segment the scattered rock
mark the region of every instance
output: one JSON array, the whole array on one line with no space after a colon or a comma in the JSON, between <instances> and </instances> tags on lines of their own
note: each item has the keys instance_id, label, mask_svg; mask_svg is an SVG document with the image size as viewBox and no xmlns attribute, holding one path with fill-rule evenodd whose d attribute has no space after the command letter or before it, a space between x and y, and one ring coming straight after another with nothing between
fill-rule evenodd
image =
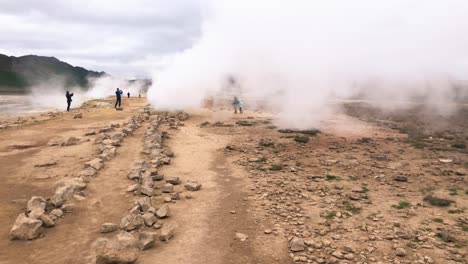
<instances>
[{"instance_id":1,"label":"scattered rock","mask_svg":"<svg viewBox=\"0 0 468 264\"><path fill-rule=\"evenodd\" d=\"M34 239L40 236L42 231L42 221L40 220L29 218L22 212L17 218L9 234L10 239L13 240L17 239L22 240L29 240Z\"/></svg>"},{"instance_id":2,"label":"scattered rock","mask_svg":"<svg viewBox=\"0 0 468 264\"><path fill-rule=\"evenodd\" d=\"M140 232L139 235L138 246L140 250L145 250L154 246L155 242L155 233L151 232Z\"/></svg>"},{"instance_id":3,"label":"scattered rock","mask_svg":"<svg viewBox=\"0 0 468 264\"><path fill-rule=\"evenodd\" d=\"M304 240L300 238L296 237L294 237L290 242L290 250L293 252L305 251L305 247Z\"/></svg>"},{"instance_id":4,"label":"scattered rock","mask_svg":"<svg viewBox=\"0 0 468 264\"><path fill-rule=\"evenodd\" d=\"M166 182L171 184L173 185L177 185L181 183L180 179L178 178L180 177L171 176L173 177L168 177L166 178Z\"/></svg>"},{"instance_id":5,"label":"scattered rock","mask_svg":"<svg viewBox=\"0 0 468 264\"><path fill-rule=\"evenodd\" d=\"M133 263L137 260L139 256L139 252L136 244L132 242L130 243L126 241L112 241L108 239L104 238L100 238L95 242L96 248L96 264L124 264Z\"/></svg>"},{"instance_id":6,"label":"scattered rock","mask_svg":"<svg viewBox=\"0 0 468 264\"><path fill-rule=\"evenodd\" d=\"M164 218L169 217L170 213L170 209L168 205L164 205L160 207L159 210L156 211L156 216L160 218Z\"/></svg>"},{"instance_id":7,"label":"scattered rock","mask_svg":"<svg viewBox=\"0 0 468 264\"><path fill-rule=\"evenodd\" d=\"M44 227L53 227L55 225L54 221L50 216L46 214L42 214L39 218L42 222Z\"/></svg>"},{"instance_id":8,"label":"scattered rock","mask_svg":"<svg viewBox=\"0 0 468 264\"><path fill-rule=\"evenodd\" d=\"M188 182L184 185L187 190L192 191L196 191L201 190L199 189L203 186L201 184L195 181L191 181L189 182Z\"/></svg>"},{"instance_id":9,"label":"scattered rock","mask_svg":"<svg viewBox=\"0 0 468 264\"><path fill-rule=\"evenodd\" d=\"M141 215L137 214L130 214L126 216L121 220L120 228L126 231L131 231L137 229L143 225L144 223L144 221Z\"/></svg>"},{"instance_id":10,"label":"scattered rock","mask_svg":"<svg viewBox=\"0 0 468 264\"><path fill-rule=\"evenodd\" d=\"M46 205L46 200L43 198L38 196L34 196L28 201L27 206L27 215L28 217L33 219L37 219L42 215L44 214Z\"/></svg>"},{"instance_id":11,"label":"scattered rock","mask_svg":"<svg viewBox=\"0 0 468 264\"><path fill-rule=\"evenodd\" d=\"M148 212L143 215L143 218L145 225L150 227L154 225L156 223L157 219L155 215L152 213Z\"/></svg>"},{"instance_id":12,"label":"scattered rock","mask_svg":"<svg viewBox=\"0 0 468 264\"><path fill-rule=\"evenodd\" d=\"M73 118L76 119L81 119L82 117L82 113L78 113L76 114L75 114Z\"/></svg>"},{"instance_id":13,"label":"scattered rock","mask_svg":"<svg viewBox=\"0 0 468 264\"><path fill-rule=\"evenodd\" d=\"M63 217L63 213L64 214L62 210L60 209L55 209L51 211L49 215L54 221L55 219Z\"/></svg>"},{"instance_id":14,"label":"scattered rock","mask_svg":"<svg viewBox=\"0 0 468 264\"><path fill-rule=\"evenodd\" d=\"M246 241L248 238L249 237L245 234L241 233L236 233L235 235L237 239L238 239L242 242Z\"/></svg>"},{"instance_id":15,"label":"scattered rock","mask_svg":"<svg viewBox=\"0 0 468 264\"><path fill-rule=\"evenodd\" d=\"M118 230L118 225L113 223L104 223L101 227L100 232L103 233L108 233L113 232L117 230Z\"/></svg>"},{"instance_id":16,"label":"scattered rock","mask_svg":"<svg viewBox=\"0 0 468 264\"><path fill-rule=\"evenodd\" d=\"M408 178L404 176L395 176L393 179L396 181L403 182L407 182L408 180Z\"/></svg>"},{"instance_id":17,"label":"scattered rock","mask_svg":"<svg viewBox=\"0 0 468 264\"><path fill-rule=\"evenodd\" d=\"M165 193L172 193L174 192L174 188L172 184L168 183L167 183L163 185L162 188L162 192Z\"/></svg>"},{"instance_id":18,"label":"scattered rock","mask_svg":"<svg viewBox=\"0 0 468 264\"><path fill-rule=\"evenodd\" d=\"M151 197L152 196L154 195L154 191L151 187L144 185L140 185L139 190L142 194L146 195Z\"/></svg>"},{"instance_id":19,"label":"scattered rock","mask_svg":"<svg viewBox=\"0 0 468 264\"><path fill-rule=\"evenodd\" d=\"M65 146L78 145L76 144L80 143L80 139L75 137L69 137L65 139L61 144L61 146Z\"/></svg>"},{"instance_id":20,"label":"scattered rock","mask_svg":"<svg viewBox=\"0 0 468 264\"><path fill-rule=\"evenodd\" d=\"M401 257L407 256L405 255L407 254L405 250L406 249L401 248L397 248L395 252L395 255Z\"/></svg>"},{"instance_id":21,"label":"scattered rock","mask_svg":"<svg viewBox=\"0 0 468 264\"><path fill-rule=\"evenodd\" d=\"M160 240L163 241L167 241L171 239L174 235L174 231L175 229L173 225L171 224L165 224L161 229L160 236Z\"/></svg>"},{"instance_id":22,"label":"scattered rock","mask_svg":"<svg viewBox=\"0 0 468 264\"><path fill-rule=\"evenodd\" d=\"M103 166L102 159L98 158L94 159L90 161L85 163L85 168L89 168L90 167L96 170L100 170Z\"/></svg>"}]
</instances>

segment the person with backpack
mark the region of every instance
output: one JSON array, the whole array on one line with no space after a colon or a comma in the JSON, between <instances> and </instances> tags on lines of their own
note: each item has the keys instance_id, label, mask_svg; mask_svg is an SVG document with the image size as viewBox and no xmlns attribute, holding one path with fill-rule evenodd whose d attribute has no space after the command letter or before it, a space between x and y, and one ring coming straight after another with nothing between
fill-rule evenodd
<instances>
[{"instance_id":1,"label":"person with backpack","mask_svg":"<svg viewBox=\"0 0 468 264\"><path fill-rule=\"evenodd\" d=\"M74 94L69 92L70 91L66 91L67 105L67 112L70 111L71 101L72 103L72 98Z\"/></svg>"}]
</instances>

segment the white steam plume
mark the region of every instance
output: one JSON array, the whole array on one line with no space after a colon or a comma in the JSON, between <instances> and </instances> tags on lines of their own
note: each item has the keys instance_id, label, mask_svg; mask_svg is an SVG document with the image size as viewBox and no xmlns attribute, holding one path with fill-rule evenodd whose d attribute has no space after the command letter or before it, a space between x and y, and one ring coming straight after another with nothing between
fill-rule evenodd
<instances>
[{"instance_id":1,"label":"white steam plume","mask_svg":"<svg viewBox=\"0 0 468 264\"><path fill-rule=\"evenodd\" d=\"M468 0L355 0L351 1L331 0L294 0L290 1L268 0L246 1L214 0L209 2L201 36L192 48L175 55L170 64L161 72L155 72L153 76L154 83L148 93L149 100L157 108L175 109L197 107L205 97L220 93L229 76L233 76L241 88L237 95L245 99L247 108L249 108L249 98L267 100L279 114L281 124L298 128L306 128L317 125L325 112L327 102L333 97L347 98L364 89L368 95L389 100L405 100L417 95L429 95L429 101L441 102L452 99L451 79L468 79Z\"/></svg>"},{"instance_id":2,"label":"white steam plume","mask_svg":"<svg viewBox=\"0 0 468 264\"><path fill-rule=\"evenodd\" d=\"M66 109L66 102L65 91L67 90L74 94L72 98L72 108L80 107L85 102L92 99L97 99L115 95L116 88L120 88L124 92L123 96L126 97L128 92L130 92L131 96L138 96L139 93L142 92L142 88L145 84L143 80L135 81L130 83L126 80L119 79L108 76L105 77L90 79L91 87L85 91L78 87L64 88L65 84L65 79L58 77L45 81L42 85L37 85L31 88L31 92L29 96L31 107L37 111L49 109Z\"/></svg>"}]
</instances>

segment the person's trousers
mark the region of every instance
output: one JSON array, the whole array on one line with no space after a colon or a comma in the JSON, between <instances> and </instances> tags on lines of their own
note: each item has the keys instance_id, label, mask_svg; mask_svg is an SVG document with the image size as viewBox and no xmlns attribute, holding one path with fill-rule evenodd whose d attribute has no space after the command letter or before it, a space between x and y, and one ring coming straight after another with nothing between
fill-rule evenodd
<instances>
[{"instance_id":1,"label":"person's trousers","mask_svg":"<svg viewBox=\"0 0 468 264\"><path fill-rule=\"evenodd\" d=\"M67 101L67 111L71 110L70 109L71 103L71 101Z\"/></svg>"},{"instance_id":2,"label":"person's trousers","mask_svg":"<svg viewBox=\"0 0 468 264\"><path fill-rule=\"evenodd\" d=\"M121 104L121 98L117 98L115 105L115 109L117 106L117 104L120 108Z\"/></svg>"}]
</instances>

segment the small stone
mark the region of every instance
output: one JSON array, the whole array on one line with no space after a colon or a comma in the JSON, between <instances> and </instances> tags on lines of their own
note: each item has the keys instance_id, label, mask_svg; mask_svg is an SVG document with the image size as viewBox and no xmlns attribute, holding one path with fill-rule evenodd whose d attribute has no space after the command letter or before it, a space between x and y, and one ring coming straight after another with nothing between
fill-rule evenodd
<instances>
[{"instance_id":1,"label":"small stone","mask_svg":"<svg viewBox=\"0 0 468 264\"><path fill-rule=\"evenodd\" d=\"M350 253L346 254L345 253L344 258L348 260L353 260L354 259L354 255Z\"/></svg>"},{"instance_id":2,"label":"small stone","mask_svg":"<svg viewBox=\"0 0 468 264\"><path fill-rule=\"evenodd\" d=\"M408 180L408 178L404 176L395 176L393 179L396 181L403 182L407 182Z\"/></svg>"},{"instance_id":3,"label":"small stone","mask_svg":"<svg viewBox=\"0 0 468 264\"><path fill-rule=\"evenodd\" d=\"M241 233L236 233L235 235L237 239L238 239L242 242L246 241L248 238L249 237L245 234Z\"/></svg>"},{"instance_id":4,"label":"small stone","mask_svg":"<svg viewBox=\"0 0 468 264\"><path fill-rule=\"evenodd\" d=\"M157 220L156 216L152 213L151 213L148 212L143 215L143 218L145 225L150 227L154 225L154 222L155 224Z\"/></svg>"},{"instance_id":5,"label":"small stone","mask_svg":"<svg viewBox=\"0 0 468 264\"><path fill-rule=\"evenodd\" d=\"M152 232L140 232L138 238L139 236L138 242L138 246L140 250L145 250L154 246L155 242L155 234Z\"/></svg>"},{"instance_id":6,"label":"small stone","mask_svg":"<svg viewBox=\"0 0 468 264\"><path fill-rule=\"evenodd\" d=\"M143 194L152 197L150 196L154 196L154 191L151 187L144 185L140 185L139 191Z\"/></svg>"},{"instance_id":7,"label":"small stone","mask_svg":"<svg viewBox=\"0 0 468 264\"><path fill-rule=\"evenodd\" d=\"M168 205L163 205L158 211L157 209L156 216L160 218L164 218L169 217L170 213L170 209Z\"/></svg>"},{"instance_id":8,"label":"small stone","mask_svg":"<svg viewBox=\"0 0 468 264\"><path fill-rule=\"evenodd\" d=\"M265 229L264 232L266 234L271 234L272 232L272 230L270 229Z\"/></svg>"},{"instance_id":9,"label":"small stone","mask_svg":"<svg viewBox=\"0 0 468 264\"><path fill-rule=\"evenodd\" d=\"M67 204L62 205L61 209L63 210L61 211L68 213L72 212L75 205L71 203Z\"/></svg>"},{"instance_id":10,"label":"small stone","mask_svg":"<svg viewBox=\"0 0 468 264\"><path fill-rule=\"evenodd\" d=\"M166 178L166 182L171 184L173 185L177 185L181 183L180 179L178 178L180 177L171 176L173 177L168 177Z\"/></svg>"},{"instance_id":11,"label":"small stone","mask_svg":"<svg viewBox=\"0 0 468 264\"><path fill-rule=\"evenodd\" d=\"M127 192L133 192L139 190L140 185L138 184L132 184L134 185L130 185L127 189Z\"/></svg>"},{"instance_id":12,"label":"small stone","mask_svg":"<svg viewBox=\"0 0 468 264\"><path fill-rule=\"evenodd\" d=\"M126 231L131 231L137 229L143 225L144 223L144 221L141 215L137 214L130 214L126 216L121 220L120 228Z\"/></svg>"},{"instance_id":13,"label":"small stone","mask_svg":"<svg viewBox=\"0 0 468 264\"><path fill-rule=\"evenodd\" d=\"M76 114L75 114L73 118L76 119L81 119L82 117L82 113L78 113Z\"/></svg>"},{"instance_id":14,"label":"small stone","mask_svg":"<svg viewBox=\"0 0 468 264\"><path fill-rule=\"evenodd\" d=\"M118 225L113 223L104 223L101 227L100 232L103 233L108 233L113 232L117 230L118 230Z\"/></svg>"},{"instance_id":15,"label":"small stone","mask_svg":"<svg viewBox=\"0 0 468 264\"><path fill-rule=\"evenodd\" d=\"M304 240L300 238L296 237L295 237L291 240L290 245L290 250L293 252L297 252L306 250L305 249Z\"/></svg>"},{"instance_id":16,"label":"small stone","mask_svg":"<svg viewBox=\"0 0 468 264\"><path fill-rule=\"evenodd\" d=\"M174 155L173 151L169 150L166 150L162 153L168 157L174 157Z\"/></svg>"},{"instance_id":17,"label":"small stone","mask_svg":"<svg viewBox=\"0 0 468 264\"><path fill-rule=\"evenodd\" d=\"M39 218L42 222L44 227L53 227L55 224L51 217L50 216L46 214L42 214Z\"/></svg>"},{"instance_id":18,"label":"small stone","mask_svg":"<svg viewBox=\"0 0 468 264\"><path fill-rule=\"evenodd\" d=\"M406 256L406 252L405 249L401 248L397 248L395 254L397 256L402 257Z\"/></svg>"},{"instance_id":19,"label":"small stone","mask_svg":"<svg viewBox=\"0 0 468 264\"><path fill-rule=\"evenodd\" d=\"M59 218L63 217L63 213L64 214L62 210L60 209L55 209L51 211L49 215L54 218L57 219L55 218Z\"/></svg>"},{"instance_id":20,"label":"small stone","mask_svg":"<svg viewBox=\"0 0 468 264\"><path fill-rule=\"evenodd\" d=\"M174 235L174 231L175 229L173 225L169 224L166 224L162 227L160 235L160 240L163 241L167 241L171 239Z\"/></svg>"},{"instance_id":21,"label":"small stone","mask_svg":"<svg viewBox=\"0 0 468 264\"><path fill-rule=\"evenodd\" d=\"M151 210L152 206L151 201L149 197L144 197L137 200L137 203L142 212L147 212L150 208Z\"/></svg>"},{"instance_id":22,"label":"small stone","mask_svg":"<svg viewBox=\"0 0 468 264\"><path fill-rule=\"evenodd\" d=\"M46 204L46 200L43 198L38 196L34 196L28 201L27 206L27 213L29 218L34 219L38 219L43 213L44 215Z\"/></svg>"},{"instance_id":23,"label":"small stone","mask_svg":"<svg viewBox=\"0 0 468 264\"><path fill-rule=\"evenodd\" d=\"M167 183L163 185L162 188L162 192L165 193L172 193L174 192L174 188L172 184L171 183Z\"/></svg>"},{"instance_id":24,"label":"small stone","mask_svg":"<svg viewBox=\"0 0 468 264\"><path fill-rule=\"evenodd\" d=\"M69 137L65 139L61 144L61 146L69 146L78 144L80 141L80 139L75 137Z\"/></svg>"},{"instance_id":25,"label":"small stone","mask_svg":"<svg viewBox=\"0 0 468 264\"><path fill-rule=\"evenodd\" d=\"M103 160L99 158L95 158L97 159L94 159L90 161L85 163L85 168L87 168L91 167L95 169L96 170L100 170L103 166Z\"/></svg>"},{"instance_id":26,"label":"small stone","mask_svg":"<svg viewBox=\"0 0 468 264\"><path fill-rule=\"evenodd\" d=\"M342 259L344 258L343 254L339 251L334 251L331 255L338 259Z\"/></svg>"},{"instance_id":27,"label":"small stone","mask_svg":"<svg viewBox=\"0 0 468 264\"><path fill-rule=\"evenodd\" d=\"M189 181L191 182L188 182L184 185L187 190L192 191L196 191L201 190L199 189L203 186L199 183L194 181Z\"/></svg>"}]
</instances>

